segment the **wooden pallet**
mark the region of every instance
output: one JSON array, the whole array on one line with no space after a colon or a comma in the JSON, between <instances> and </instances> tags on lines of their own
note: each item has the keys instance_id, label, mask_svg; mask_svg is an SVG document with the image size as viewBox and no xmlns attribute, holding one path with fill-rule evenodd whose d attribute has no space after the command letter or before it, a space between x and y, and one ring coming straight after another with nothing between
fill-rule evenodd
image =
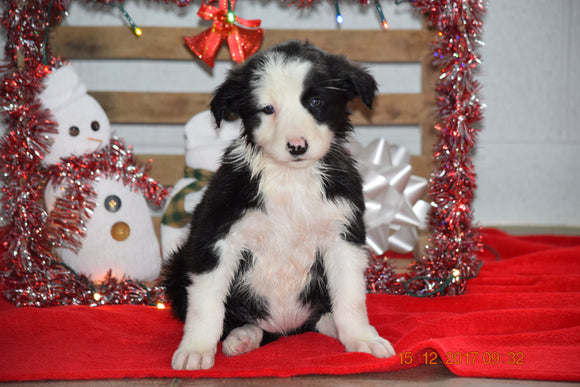
<instances>
[{"instance_id":1,"label":"wooden pallet","mask_svg":"<svg viewBox=\"0 0 580 387\"><path fill-rule=\"evenodd\" d=\"M359 101L353 104L352 122L359 127L366 125L417 125L421 127L421 154L412 157L413 174L427 178L432 168L432 153L436 72L431 63L430 43L435 39L433 31L424 30L266 30L261 49L291 39L307 39L327 52L346 55L350 60L374 63L421 63L421 92L413 94L379 94L371 112ZM94 59L169 60L187 61L198 60L186 46L174 42L182 42L183 36L191 36L204 31L200 28L149 27L147 33L139 38L128 32L126 27L82 27L60 26L51 35L50 42L53 53L67 59ZM105 110L112 124L184 124L194 115L208 108L210 97L210 89L206 93L89 91ZM156 155L139 155L140 159L153 159L152 176L165 185L172 185L183 175L184 155ZM225 46L218 51L217 60L228 60L230 55Z\"/></svg>"}]
</instances>

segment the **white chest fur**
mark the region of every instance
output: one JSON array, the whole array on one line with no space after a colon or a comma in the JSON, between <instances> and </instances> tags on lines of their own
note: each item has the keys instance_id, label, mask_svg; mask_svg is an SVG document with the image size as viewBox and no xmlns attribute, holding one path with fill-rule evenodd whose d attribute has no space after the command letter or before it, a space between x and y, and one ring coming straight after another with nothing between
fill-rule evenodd
<instances>
[{"instance_id":1,"label":"white chest fur","mask_svg":"<svg viewBox=\"0 0 580 387\"><path fill-rule=\"evenodd\" d=\"M251 251L254 257L254 263L243 280L254 292L268 301L270 316L268 320L259 322L260 327L271 332L289 331L302 325L310 315L310 309L299 300L300 293L306 288L310 280L310 271L318 252L323 254L328 247L337 241L345 230L345 225L353 213L352 208L347 201L328 201L323 196L321 171L314 165L306 168L279 168L267 166L262 169L260 191L264 198L265 210L254 210L247 213L234 225L225 241L230 252L246 249Z\"/></svg>"}]
</instances>

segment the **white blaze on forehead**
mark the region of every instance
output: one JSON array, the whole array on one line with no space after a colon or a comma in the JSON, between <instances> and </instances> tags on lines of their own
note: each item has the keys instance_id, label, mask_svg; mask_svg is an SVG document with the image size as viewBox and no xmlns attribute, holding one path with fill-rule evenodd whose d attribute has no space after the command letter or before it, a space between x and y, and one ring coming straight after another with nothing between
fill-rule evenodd
<instances>
[{"instance_id":1,"label":"white blaze on forehead","mask_svg":"<svg viewBox=\"0 0 580 387\"><path fill-rule=\"evenodd\" d=\"M279 54L272 53L265 61L262 74L254 89L259 103L268 104L274 101L279 105L285 101L299 103L304 86L305 79L312 67L312 63L295 59L285 59Z\"/></svg>"},{"instance_id":2,"label":"white blaze on forehead","mask_svg":"<svg viewBox=\"0 0 580 387\"><path fill-rule=\"evenodd\" d=\"M284 58L281 54L273 53L266 58L263 66L259 70L259 77L254 83L252 92L258 103L258 108L263 108L269 105L273 106L274 114L262 114L260 125L254 129L254 137L256 142L263 147L264 151L278 162L291 162L293 166L298 166L318 160L328 151L333 135L326 124L319 124L301 102L301 98L307 85L306 80L313 66L311 62L294 58ZM300 164L288 153L286 145L290 140L296 138L305 140L308 144L308 150L301 158L304 162Z\"/></svg>"}]
</instances>

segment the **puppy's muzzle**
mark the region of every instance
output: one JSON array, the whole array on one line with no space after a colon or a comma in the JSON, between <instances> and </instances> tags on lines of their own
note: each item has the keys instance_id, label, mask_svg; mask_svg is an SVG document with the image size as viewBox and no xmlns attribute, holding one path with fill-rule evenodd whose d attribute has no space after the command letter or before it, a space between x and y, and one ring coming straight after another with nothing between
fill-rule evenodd
<instances>
[{"instance_id":1,"label":"puppy's muzzle","mask_svg":"<svg viewBox=\"0 0 580 387\"><path fill-rule=\"evenodd\" d=\"M308 143L304 137L299 137L301 138L293 138L288 141L286 145L286 148L289 153L294 157L298 157L305 154L307 152L308 148Z\"/></svg>"}]
</instances>

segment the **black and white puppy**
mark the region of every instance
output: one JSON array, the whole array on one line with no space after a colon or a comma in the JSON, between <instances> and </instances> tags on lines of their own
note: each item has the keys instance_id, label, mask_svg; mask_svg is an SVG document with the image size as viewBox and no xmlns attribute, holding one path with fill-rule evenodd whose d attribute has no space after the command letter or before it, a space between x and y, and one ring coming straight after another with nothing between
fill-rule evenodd
<instances>
[{"instance_id":1,"label":"black and white puppy","mask_svg":"<svg viewBox=\"0 0 580 387\"><path fill-rule=\"evenodd\" d=\"M229 146L200 203L195 209L188 239L171 257L164 268L164 283L175 316L185 322L182 341L173 356L172 365L174 369L207 369L213 366L218 343L223 338L222 352L229 357L246 353L282 335L314 331L339 339L348 352L366 352L378 357L388 357L395 354L390 343L379 336L368 320L366 309L366 289L364 275L368 260L363 219L364 203L361 178L344 144L352 130L347 104L358 96L370 108L376 91L376 81L366 71L342 57L328 54L306 42L290 41L260 52L232 71L217 90L211 103L211 110L218 125L229 114L238 115L242 121L241 136Z\"/></svg>"}]
</instances>

